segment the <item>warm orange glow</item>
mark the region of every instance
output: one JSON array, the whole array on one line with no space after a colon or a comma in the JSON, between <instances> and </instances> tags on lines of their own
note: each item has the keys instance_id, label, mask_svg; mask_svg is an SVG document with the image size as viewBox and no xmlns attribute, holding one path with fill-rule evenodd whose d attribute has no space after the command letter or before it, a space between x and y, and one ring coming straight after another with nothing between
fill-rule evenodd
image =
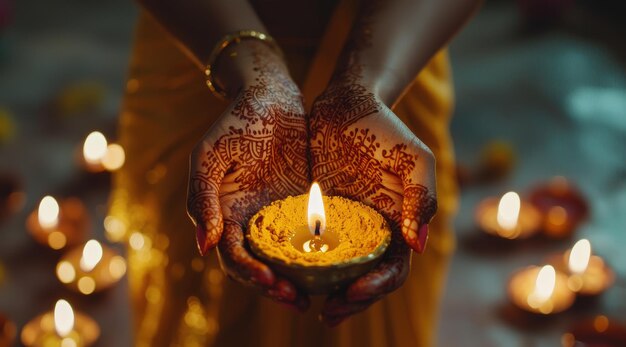
<instances>
[{"instance_id":1,"label":"warm orange glow","mask_svg":"<svg viewBox=\"0 0 626 347\"><path fill-rule=\"evenodd\" d=\"M60 208L56 200L51 196L45 196L41 201L39 205L38 212L38 220L41 227L45 229L51 229L55 228L58 224L58 220Z\"/></svg>"},{"instance_id":2,"label":"warm orange glow","mask_svg":"<svg viewBox=\"0 0 626 347\"><path fill-rule=\"evenodd\" d=\"M518 194L514 192L508 192L502 196L499 203L497 213L497 219L498 225L504 229L509 230L515 229L517 225L519 216L521 202Z\"/></svg>"},{"instance_id":3,"label":"warm orange glow","mask_svg":"<svg viewBox=\"0 0 626 347\"><path fill-rule=\"evenodd\" d=\"M107 152L107 141L104 135L100 132L94 131L87 136L84 142L83 149L83 153L85 161L89 164L99 164Z\"/></svg>"},{"instance_id":4,"label":"warm orange glow","mask_svg":"<svg viewBox=\"0 0 626 347\"><path fill-rule=\"evenodd\" d=\"M113 257L112 258L109 264L109 272L111 276L117 279L121 278L125 273L126 271L126 263L123 257L118 255L117 255Z\"/></svg>"},{"instance_id":5,"label":"warm orange glow","mask_svg":"<svg viewBox=\"0 0 626 347\"><path fill-rule=\"evenodd\" d=\"M319 220L320 225L319 232L320 236L325 231L326 225L325 211L322 197L322 193L320 187L318 183L314 182L311 187L309 197L307 214L308 226L311 234L315 235L316 224Z\"/></svg>"},{"instance_id":6,"label":"warm orange glow","mask_svg":"<svg viewBox=\"0 0 626 347\"><path fill-rule=\"evenodd\" d=\"M83 271L88 272L92 271L102 258L103 254L103 250L101 245L98 241L94 240L89 240L85 245L83 249L82 256L80 260L80 267Z\"/></svg>"},{"instance_id":7,"label":"warm orange glow","mask_svg":"<svg viewBox=\"0 0 626 347\"><path fill-rule=\"evenodd\" d=\"M591 249L590 242L586 239L580 239L573 247L570 252L568 265L570 271L574 274L582 274L587 269L591 253Z\"/></svg>"},{"instance_id":8,"label":"warm orange glow","mask_svg":"<svg viewBox=\"0 0 626 347\"><path fill-rule=\"evenodd\" d=\"M48 245L53 249L57 250L61 249L66 246L67 242L67 237L61 232L56 230L51 232L48 235Z\"/></svg>"},{"instance_id":9,"label":"warm orange glow","mask_svg":"<svg viewBox=\"0 0 626 347\"><path fill-rule=\"evenodd\" d=\"M537 276L534 288L528 299L528 303L533 307L539 307L545 303L552 295L554 291L556 279L556 273L554 268L550 265L545 265L547 266L542 267Z\"/></svg>"},{"instance_id":10,"label":"warm orange glow","mask_svg":"<svg viewBox=\"0 0 626 347\"><path fill-rule=\"evenodd\" d=\"M77 282L77 287L80 292L85 295L87 295L91 294L95 291L96 285L95 281L92 277L84 276L86 277L81 277Z\"/></svg>"},{"instance_id":11,"label":"warm orange glow","mask_svg":"<svg viewBox=\"0 0 626 347\"><path fill-rule=\"evenodd\" d=\"M109 144L106 151L102 159L102 164L105 169L109 171L114 171L120 169L124 165L125 159L125 152L122 146L118 144Z\"/></svg>"},{"instance_id":12,"label":"warm orange glow","mask_svg":"<svg viewBox=\"0 0 626 347\"><path fill-rule=\"evenodd\" d=\"M62 261L57 265L56 272L57 276L59 280L63 283L68 283L72 282L75 278L76 274L74 267L70 262L66 261Z\"/></svg>"},{"instance_id":13,"label":"warm orange glow","mask_svg":"<svg viewBox=\"0 0 626 347\"><path fill-rule=\"evenodd\" d=\"M55 306L54 313L54 324L55 330L60 337L64 337L68 335L72 330L74 326L74 314L71 305L65 300L62 299L57 301Z\"/></svg>"}]
</instances>

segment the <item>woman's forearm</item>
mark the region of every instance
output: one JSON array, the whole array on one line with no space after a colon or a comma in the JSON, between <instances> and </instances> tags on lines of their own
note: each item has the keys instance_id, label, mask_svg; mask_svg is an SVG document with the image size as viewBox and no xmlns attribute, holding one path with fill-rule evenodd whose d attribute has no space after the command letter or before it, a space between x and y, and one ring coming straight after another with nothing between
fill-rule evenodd
<instances>
[{"instance_id":1,"label":"woman's forearm","mask_svg":"<svg viewBox=\"0 0 626 347\"><path fill-rule=\"evenodd\" d=\"M265 32L265 28L249 3L243 0L137 0L174 38L190 56L200 68L204 68L213 47L221 38L236 31L249 29Z\"/></svg>"},{"instance_id":2,"label":"woman's forearm","mask_svg":"<svg viewBox=\"0 0 626 347\"><path fill-rule=\"evenodd\" d=\"M370 0L363 3L349 40L344 50L336 75L341 75L348 71L358 72L360 81L368 85L390 106L397 100L419 72L439 49L443 47L477 9L481 0Z\"/></svg>"},{"instance_id":3,"label":"woman's forearm","mask_svg":"<svg viewBox=\"0 0 626 347\"><path fill-rule=\"evenodd\" d=\"M244 0L137 0L171 35L180 47L199 68L199 72L203 70L208 62L211 52L220 39L227 35L243 30L254 30L267 33L266 29L250 4ZM221 88L229 92L238 90L253 73L250 55L251 47L255 43L250 40L244 40L239 44L230 46L220 54L220 58L212 73L213 78L219 82ZM263 57L282 61L279 55L269 51ZM235 59L221 59L226 56L236 57Z\"/></svg>"}]
</instances>

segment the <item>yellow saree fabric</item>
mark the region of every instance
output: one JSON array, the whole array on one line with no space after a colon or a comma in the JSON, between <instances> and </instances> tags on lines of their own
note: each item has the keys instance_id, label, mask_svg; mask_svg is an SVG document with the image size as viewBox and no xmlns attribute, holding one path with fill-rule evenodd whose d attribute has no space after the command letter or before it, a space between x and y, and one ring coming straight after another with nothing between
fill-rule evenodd
<instances>
[{"instance_id":1,"label":"yellow saree fabric","mask_svg":"<svg viewBox=\"0 0 626 347\"><path fill-rule=\"evenodd\" d=\"M431 346L436 333L437 309L444 287L446 268L454 244L450 222L456 207L456 189L454 177L454 159L448 129L452 93L446 52L437 54L394 108L395 112L433 151L437 159L439 212L430 226L430 236L425 254L413 256L410 277L401 288L363 312L354 316L335 328L327 328L316 319L324 298L314 298L312 308L305 314L300 314L262 297L252 290L223 277L214 251L203 259L198 255L193 227L185 212L188 160L191 150L227 104L213 97L207 89L202 74L176 46L164 30L150 16L142 14L138 22L119 127L119 139L127 154L126 165L115 175L110 207L110 236L128 241L130 282L135 346L316 346ZM294 59L289 46L283 45L287 58Z\"/></svg>"}]
</instances>

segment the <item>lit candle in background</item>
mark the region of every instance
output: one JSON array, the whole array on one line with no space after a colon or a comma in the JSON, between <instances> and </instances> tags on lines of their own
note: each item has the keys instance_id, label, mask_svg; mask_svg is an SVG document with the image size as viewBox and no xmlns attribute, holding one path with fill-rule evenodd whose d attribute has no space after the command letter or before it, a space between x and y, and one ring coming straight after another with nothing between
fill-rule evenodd
<instances>
[{"instance_id":1,"label":"lit candle in background","mask_svg":"<svg viewBox=\"0 0 626 347\"><path fill-rule=\"evenodd\" d=\"M85 139L83 146L83 156L86 169L91 172L98 172L103 171L102 160L105 156L107 152L108 143L104 135L101 132L95 131L89 134Z\"/></svg>"},{"instance_id":2,"label":"lit candle in background","mask_svg":"<svg viewBox=\"0 0 626 347\"><path fill-rule=\"evenodd\" d=\"M532 291L528 297L527 301L530 307L538 309L540 308L548 302L554 292L555 285L556 279L556 273L554 267L547 265L542 267L537 275L534 287Z\"/></svg>"},{"instance_id":3,"label":"lit candle in background","mask_svg":"<svg viewBox=\"0 0 626 347\"><path fill-rule=\"evenodd\" d=\"M83 247L75 248L64 255L57 265L56 270L57 278L69 288L82 294L87 295L104 290L111 287L121 279L126 272L126 262L122 256L109 247L103 246L97 240L89 240Z\"/></svg>"},{"instance_id":4,"label":"lit candle in background","mask_svg":"<svg viewBox=\"0 0 626 347\"><path fill-rule=\"evenodd\" d=\"M567 286L573 291L582 296L593 296L601 294L605 291L614 283L615 275L612 269L605 264L604 260L600 256L592 255L591 244L587 239L581 239L567 252L550 257L549 262L569 275Z\"/></svg>"},{"instance_id":5,"label":"lit candle in background","mask_svg":"<svg viewBox=\"0 0 626 347\"><path fill-rule=\"evenodd\" d=\"M588 266L591 254L591 247L590 242L586 239L580 239L574 246L570 252L568 263L568 267L571 273L575 275L580 275L585 272Z\"/></svg>"},{"instance_id":6,"label":"lit candle in background","mask_svg":"<svg viewBox=\"0 0 626 347\"><path fill-rule=\"evenodd\" d=\"M89 219L85 207L78 199L72 198L63 199L60 203L52 196L45 196L40 202L37 209L32 212L29 216L26 223L27 229L38 243L45 245L56 250L61 249L69 245L75 245L83 241L89 224Z\"/></svg>"},{"instance_id":7,"label":"lit candle in background","mask_svg":"<svg viewBox=\"0 0 626 347\"><path fill-rule=\"evenodd\" d=\"M55 306L54 311L54 327L57 334L61 339L61 347L70 346L76 346L76 342L73 337L69 336L73 330L74 326L74 313L70 305L67 301L63 300L58 300Z\"/></svg>"},{"instance_id":8,"label":"lit candle in background","mask_svg":"<svg viewBox=\"0 0 626 347\"><path fill-rule=\"evenodd\" d=\"M555 270L551 265L540 267L533 266L520 270L513 274L508 284L508 295L512 303L517 307L525 311L546 315L561 312L568 308L573 304L575 297L574 293L567 287L567 276L564 274Z\"/></svg>"},{"instance_id":9,"label":"lit candle in background","mask_svg":"<svg viewBox=\"0 0 626 347\"><path fill-rule=\"evenodd\" d=\"M521 200L519 196L516 192L508 192L498 200L494 198L489 198L482 201L479 205L476 211L476 221L480 228L487 233L496 236L507 239L527 238L536 233L539 229L541 219L537 210L531 205Z\"/></svg>"},{"instance_id":10,"label":"lit candle in background","mask_svg":"<svg viewBox=\"0 0 626 347\"><path fill-rule=\"evenodd\" d=\"M125 151L121 145L114 143L109 144L105 136L101 132L95 131L88 135L85 139L82 150L82 160L83 166L89 171L95 173L105 171L115 171L121 168L125 162Z\"/></svg>"},{"instance_id":11,"label":"lit candle in background","mask_svg":"<svg viewBox=\"0 0 626 347\"><path fill-rule=\"evenodd\" d=\"M94 268L100 261L103 255L103 249L99 242L95 240L89 240L83 248L82 256L81 256L79 264L81 269L85 272L91 272Z\"/></svg>"},{"instance_id":12,"label":"lit candle in background","mask_svg":"<svg viewBox=\"0 0 626 347\"><path fill-rule=\"evenodd\" d=\"M513 236L517 228L519 216L521 202L518 194L514 192L508 192L502 196L499 202L497 212L497 222L501 230L501 235L507 237ZM510 232L510 234L505 232L506 231Z\"/></svg>"},{"instance_id":13,"label":"lit candle in background","mask_svg":"<svg viewBox=\"0 0 626 347\"><path fill-rule=\"evenodd\" d=\"M48 312L36 317L25 325L21 333L21 340L24 345L28 347L40 347L57 346L64 347L89 346L94 343L100 334L100 330L97 324L89 317L79 312L75 312L69 303L65 300L61 299L56 302L53 312Z\"/></svg>"},{"instance_id":14,"label":"lit candle in background","mask_svg":"<svg viewBox=\"0 0 626 347\"><path fill-rule=\"evenodd\" d=\"M38 214L37 216L39 224L43 229L48 230L52 230L58 226L59 208L58 202L51 196L45 196L41 201L38 208Z\"/></svg>"}]
</instances>

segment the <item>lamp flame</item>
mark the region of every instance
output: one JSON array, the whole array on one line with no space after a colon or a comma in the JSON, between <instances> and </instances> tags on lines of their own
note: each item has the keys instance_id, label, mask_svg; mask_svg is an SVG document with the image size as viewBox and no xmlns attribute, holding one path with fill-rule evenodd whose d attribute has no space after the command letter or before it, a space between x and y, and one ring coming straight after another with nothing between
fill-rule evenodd
<instances>
[{"instance_id":1,"label":"lamp flame","mask_svg":"<svg viewBox=\"0 0 626 347\"><path fill-rule=\"evenodd\" d=\"M534 289L532 294L534 301L538 303L542 303L548 300L552 295L555 287L556 279L556 273L554 268L550 264L542 267L537 276Z\"/></svg>"},{"instance_id":2,"label":"lamp flame","mask_svg":"<svg viewBox=\"0 0 626 347\"><path fill-rule=\"evenodd\" d=\"M573 247L570 252L568 266L570 271L575 274L582 274L587 268L589 261L591 253L591 249L590 242L586 239L580 239Z\"/></svg>"},{"instance_id":3,"label":"lamp flame","mask_svg":"<svg viewBox=\"0 0 626 347\"><path fill-rule=\"evenodd\" d=\"M311 234L315 235L316 231L316 223L320 222L319 232L320 236L324 232L326 225L325 211L322 197L322 193L320 187L318 183L314 182L311 187L309 195L308 207L307 211L308 223L308 227Z\"/></svg>"},{"instance_id":4,"label":"lamp flame","mask_svg":"<svg viewBox=\"0 0 626 347\"><path fill-rule=\"evenodd\" d=\"M86 162L90 164L99 164L106 154L108 146L107 141L104 135L98 131L94 131L87 136L84 142L83 150L83 154Z\"/></svg>"},{"instance_id":5,"label":"lamp flame","mask_svg":"<svg viewBox=\"0 0 626 347\"><path fill-rule=\"evenodd\" d=\"M80 260L80 266L83 271L88 272L92 271L102 258L103 254L103 250L101 245L98 241L94 240L89 240L85 245L83 249L82 256Z\"/></svg>"},{"instance_id":6,"label":"lamp flame","mask_svg":"<svg viewBox=\"0 0 626 347\"><path fill-rule=\"evenodd\" d=\"M51 196L45 196L41 201L39 205L38 212L38 220L41 227L45 229L51 229L55 228L58 224L58 218L60 209L58 204L56 200Z\"/></svg>"},{"instance_id":7,"label":"lamp flame","mask_svg":"<svg viewBox=\"0 0 626 347\"><path fill-rule=\"evenodd\" d=\"M61 299L56 302L54 312L54 326L57 333L60 337L64 337L68 335L72 330L74 326L74 313L70 304L65 300Z\"/></svg>"},{"instance_id":8,"label":"lamp flame","mask_svg":"<svg viewBox=\"0 0 626 347\"><path fill-rule=\"evenodd\" d=\"M514 192L508 192L502 196L499 203L497 213L497 221L498 225L504 229L510 230L516 228L518 221L520 209L521 204L519 195Z\"/></svg>"}]
</instances>

